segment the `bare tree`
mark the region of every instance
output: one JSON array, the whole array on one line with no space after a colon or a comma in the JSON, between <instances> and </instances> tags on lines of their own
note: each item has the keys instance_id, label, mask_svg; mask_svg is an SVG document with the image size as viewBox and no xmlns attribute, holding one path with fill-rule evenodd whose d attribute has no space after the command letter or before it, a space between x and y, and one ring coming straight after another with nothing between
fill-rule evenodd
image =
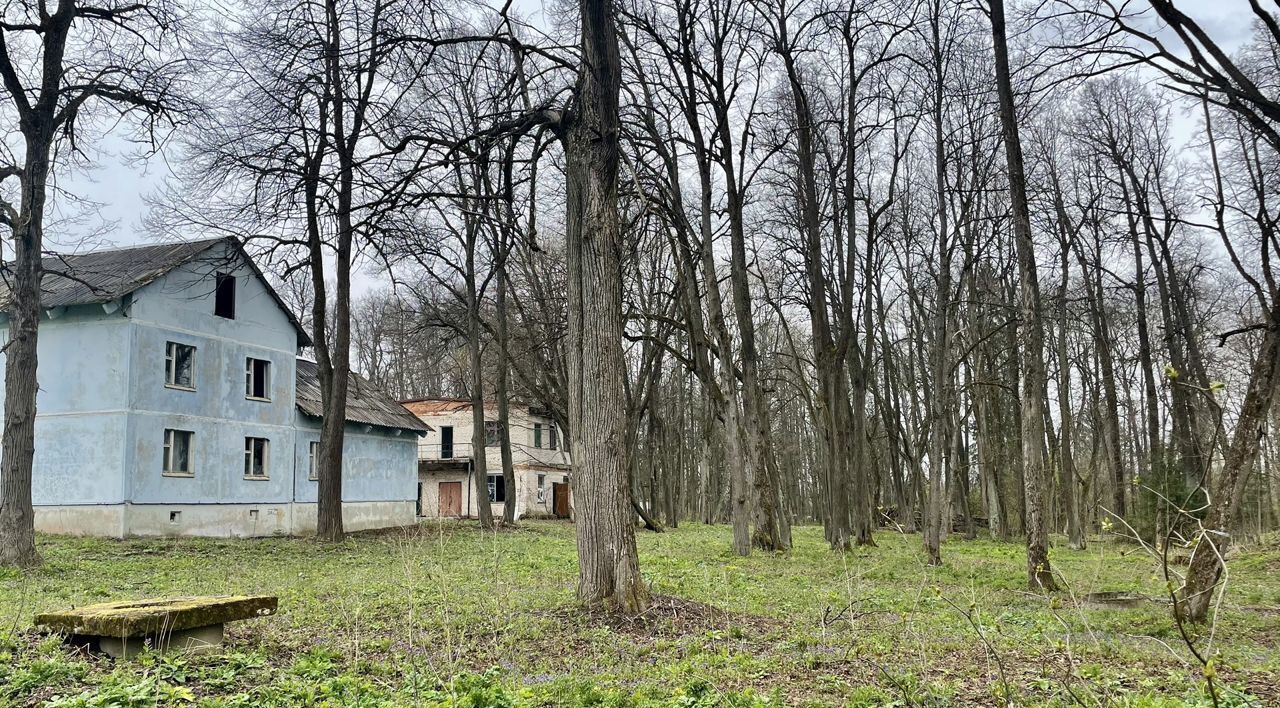
<instances>
[{"instance_id":1,"label":"bare tree","mask_svg":"<svg viewBox=\"0 0 1280 708\"><path fill-rule=\"evenodd\" d=\"M16 189L0 195L0 222L10 229L15 260L4 266L8 309L3 440L0 470L0 565L32 566L39 561L34 541L34 512L32 504L32 466L34 451L38 360L37 353L46 215L51 179L91 142L96 122L112 114L125 117L153 142L166 120L169 124L188 107L183 95L182 38L184 11L167 0L130 0L94 2L59 0L52 9L46 2L7 3L0 13L0 70L6 114L15 121L23 156L0 164L0 185L16 181Z\"/></svg>"}]
</instances>

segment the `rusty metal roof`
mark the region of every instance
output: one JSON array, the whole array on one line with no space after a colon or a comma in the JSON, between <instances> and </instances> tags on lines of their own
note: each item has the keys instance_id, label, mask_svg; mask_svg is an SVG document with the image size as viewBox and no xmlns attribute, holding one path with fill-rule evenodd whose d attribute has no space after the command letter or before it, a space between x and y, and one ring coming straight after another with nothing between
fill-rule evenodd
<instances>
[{"instance_id":1,"label":"rusty metal roof","mask_svg":"<svg viewBox=\"0 0 1280 708\"><path fill-rule=\"evenodd\" d=\"M393 398L355 372L350 373L346 417L347 422L379 426L384 428L401 429L422 433L433 430ZM302 413L315 418L322 418L321 388L318 376L318 365L314 362L298 358L296 365L296 405Z\"/></svg>"},{"instance_id":2,"label":"rusty metal roof","mask_svg":"<svg viewBox=\"0 0 1280 708\"><path fill-rule=\"evenodd\" d=\"M197 259L218 244L230 244L248 262L273 298L285 313L299 335L299 341L303 346L311 344L309 335L263 276L262 272L234 238L218 238L193 241L170 242L73 254L50 254L42 259L41 304L46 309L75 305L107 303L124 297L159 279L176 268ZM0 264L0 312L9 310L11 293L9 286L11 263Z\"/></svg>"},{"instance_id":3,"label":"rusty metal roof","mask_svg":"<svg viewBox=\"0 0 1280 708\"><path fill-rule=\"evenodd\" d=\"M401 402L403 406L415 415L428 415L457 412L471 409L471 401L462 399L437 398L435 399L420 399Z\"/></svg>"}]
</instances>

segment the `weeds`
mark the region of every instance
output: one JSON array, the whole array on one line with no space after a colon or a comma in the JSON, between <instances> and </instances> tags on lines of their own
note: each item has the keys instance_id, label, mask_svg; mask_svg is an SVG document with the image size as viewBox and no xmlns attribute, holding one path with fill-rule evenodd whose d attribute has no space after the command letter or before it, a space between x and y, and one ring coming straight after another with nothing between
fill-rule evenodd
<instances>
[{"instance_id":1,"label":"weeds","mask_svg":"<svg viewBox=\"0 0 1280 708\"><path fill-rule=\"evenodd\" d=\"M362 535L331 549L300 539L224 540L147 540L41 539L47 567L31 575L0 576L0 614L9 637L0 636L0 705L95 706L436 706L440 707L571 706L678 708L862 705L1211 705L1199 664L1183 648L1167 606L1107 611L1074 602L1092 592L1112 590L1159 596L1164 588L1147 555L1128 545L1091 538L1088 551L1053 550L1055 567L1071 590L1050 598L1023 592L1024 552L1019 544L957 540L948 543L942 569L921 566L918 536L882 534L880 547L841 555L828 552L819 528L797 527L791 555L730 556L726 527L691 526L640 536L643 569L660 603L644 617L626 621L579 611L574 604L575 559L572 526L555 522L525 522L518 529L488 534L466 523L425 524L414 530ZM34 612L114 599L220 593L271 593L281 596L279 615L230 626L224 652L208 656L146 655L120 663L42 637L28 626ZM1249 550L1236 565L1220 611L1213 664L1224 705L1277 704L1280 651L1273 609L1280 604L1279 547L1264 544Z\"/></svg>"}]
</instances>

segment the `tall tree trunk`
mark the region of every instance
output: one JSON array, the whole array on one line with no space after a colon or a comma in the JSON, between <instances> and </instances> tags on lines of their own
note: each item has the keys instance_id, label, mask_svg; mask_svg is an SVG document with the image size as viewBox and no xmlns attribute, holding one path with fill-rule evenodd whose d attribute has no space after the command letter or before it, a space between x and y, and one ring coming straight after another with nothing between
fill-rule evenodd
<instances>
[{"instance_id":1,"label":"tall tree trunk","mask_svg":"<svg viewBox=\"0 0 1280 708\"><path fill-rule=\"evenodd\" d=\"M1184 619L1197 622L1206 621L1215 590L1224 570L1223 560L1232 542L1229 528L1241 503L1242 479L1248 476L1258 458L1261 442L1280 376L1280 304L1273 306L1232 437L1221 468L1213 481L1209 512L1204 524L1204 532L1198 536L1184 585L1174 610Z\"/></svg>"},{"instance_id":2,"label":"tall tree trunk","mask_svg":"<svg viewBox=\"0 0 1280 708\"><path fill-rule=\"evenodd\" d=\"M573 482L576 500L576 530L579 565L578 599L585 604L633 614L645 610L650 598L640 572L629 486L624 382L621 244L618 209L619 95L621 70L612 0L580 0L581 54L574 105L563 138L567 167L566 239L568 267L569 413L575 437Z\"/></svg>"},{"instance_id":3,"label":"tall tree trunk","mask_svg":"<svg viewBox=\"0 0 1280 708\"><path fill-rule=\"evenodd\" d=\"M40 563L35 544L32 486L38 382L38 335L41 304L43 229L52 141L51 121L24 122L23 129L27 150L23 170L19 218L12 226L15 251L10 287L8 341L0 344L6 347L4 421L0 467L0 566L32 567Z\"/></svg>"},{"instance_id":4,"label":"tall tree trunk","mask_svg":"<svg viewBox=\"0 0 1280 708\"><path fill-rule=\"evenodd\" d=\"M991 19L999 110L1004 137L1014 235L1019 266L1023 345L1022 356L1022 451L1026 514L1027 556L1030 588L1050 591L1056 588L1048 557L1048 534L1044 503L1044 396L1046 375L1043 354L1043 329L1039 309L1039 288L1026 191L1023 157L1019 135L1008 54L1003 0L991 0Z\"/></svg>"},{"instance_id":5,"label":"tall tree trunk","mask_svg":"<svg viewBox=\"0 0 1280 708\"><path fill-rule=\"evenodd\" d=\"M496 380L496 392L500 433L500 452L505 493L502 523L509 526L515 524L517 511L517 485L515 477L511 442L509 406L509 356L508 327L506 307L507 284L505 254L499 256L496 290L496 333L499 352Z\"/></svg>"},{"instance_id":6,"label":"tall tree trunk","mask_svg":"<svg viewBox=\"0 0 1280 708\"><path fill-rule=\"evenodd\" d=\"M485 410L481 328L479 319L478 302L474 272L474 240L469 246L467 271L468 345L470 376L469 384L472 416L471 454L473 487L477 504L477 513L483 529L491 530L495 527L488 489L488 475L487 442L485 432ZM576 431L582 430L571 423L571 430ZM515 490L507 489L508 495Z\"/></svg>"}]
</instances>

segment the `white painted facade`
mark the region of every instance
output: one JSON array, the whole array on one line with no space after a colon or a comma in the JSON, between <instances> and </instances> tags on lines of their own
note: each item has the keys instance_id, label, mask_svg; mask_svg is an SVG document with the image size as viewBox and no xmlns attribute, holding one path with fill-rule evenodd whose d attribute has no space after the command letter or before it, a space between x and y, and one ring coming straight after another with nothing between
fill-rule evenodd
<instances>
[{"instance_id":1,"label":"white painted facade","mask_svg":"<svg viewBox=\"0 0 1280 708\"><path fill-rule=\"evenodd\" d=\"M475 482L474 454L481 450L485 457L488 479L482 488L498 493L500 499L490 502L494 516L502 515L505 495L515 495L517 518L554 515L554 485L563 483L566 495L572 466L560 431L552 419L527 406L510 405L509 431L515 480L514 489L507 489L499 480L502 475L501 449L495 435L478 446L473 444L472 408L469 401L442 399L403 402L405 406L433 429L418 440L420 515L427 518L458 516L473 518L478 514L479 504L490 495L479 495ZM485 404L485 420L490 426L497 425L497 404ZM450 497L450 484L460 496L455 505L441 505L441 496Z\"/></svg>"}]
</instances>

